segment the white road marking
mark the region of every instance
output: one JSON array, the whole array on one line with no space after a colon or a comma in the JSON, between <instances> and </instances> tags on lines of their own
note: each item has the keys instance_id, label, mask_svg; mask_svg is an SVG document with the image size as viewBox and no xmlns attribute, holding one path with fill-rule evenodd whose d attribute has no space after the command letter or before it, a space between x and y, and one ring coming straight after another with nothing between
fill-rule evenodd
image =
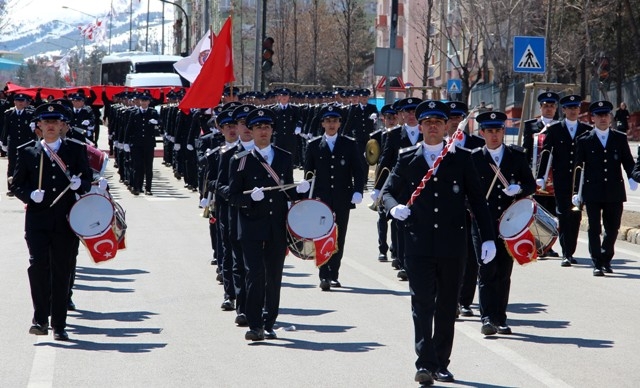
<instances>
[{"instance_id":1,"label":"white road marking","mask_svg":"<svg viewBox=\"0 0 640 388\"><path fill-rule=\"evenodd\" d=\"M53 386L53 379L56 354L56 348L48 346L36 346L32 367L27 386L29 388L49 388ZM36 336L36 344L41 344L50 341L52 337L44 336Z\"/></svg>"}]
</instances>

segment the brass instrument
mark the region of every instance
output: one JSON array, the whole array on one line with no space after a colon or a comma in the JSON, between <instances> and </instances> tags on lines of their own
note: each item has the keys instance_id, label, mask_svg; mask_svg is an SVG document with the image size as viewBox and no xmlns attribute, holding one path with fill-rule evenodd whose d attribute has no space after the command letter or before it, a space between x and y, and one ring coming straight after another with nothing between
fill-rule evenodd
<instances>
[{"instance_id":1,"label":"brass instrument","mask_svg":"<svg viewBox=\"0 0 640 388\"><path fill-rule=\"evenodd\" d=\"M311 183L309 191L308 198L313 198L313 193L315 186L315 171L308 171L305 175L305 180L309 180L309 176L311 176L310 181L311 179Z\"/></svg>"},{"instance_id":2,"label":"brass instrument","mask_svg":"<svg viewBox=\"0 0 640 388\"><path fill-rule=\"evenodd\" d=\"M551 169L553 157L553 148L550 150L542 150L540 153L540 163L542 160L542 156L547 151L549 155L545 169L545 172L543 176L544 183L539 190L537 190L539 194L550 195L554 195L552 177L550 177L551 173ZM547 186L551 186L548 190ZM536 170L539 170L540 165ZM537 175L538 171L536 171L536 177Z\"/></svg>"},{"instance_id":3,"label":"brass instrument","mask_svg":"<svg viewBox=\"0 0 640 388\"><path fill-rule=\"evenodd\" d=\"M577 166L575 168L573 173L572 186L573 187L575 187L575 183L576 175L579 168L581 171L577 194L579 198L579 205L577 206L572 207L571 211L582 211L583 204L582 195L583 188L584 182L584 162L583 165Z\"/></svg>"},{"instance_id":4,"label":"brass instrument","mask_svg":"<svg viewBox=\"0 0 640 388\"><path fill-rule=\"evenodd\" d=\"M213 213L215 209L215 200L211 191L209 191L207 197L207 205L203 210L202 217L205 218L210 218L212 212Z\"/></svg>"},{"instance_id":5,"label":"brass instrument","mask_svg":"<svg viewBox=\"0 0 640 388\"><path fill-rule=\"evenodd\" d=\"M382 197L380 194L377 199L373 202L366 206L370 209L377 212L379 208L379 206L382 201ZM387 176L390 172L390 170L388 167L384 167L377 176L373 186L374 190L382 176L386 169L387 173Z\"/></svg>"},{"instance_id":6,"label":"brass instrument","mask_svg":"<svg viewBox=\"0 0 640 388\"><path fill-rule=\"evenodd\" d=\"M381 153L380 146L379 142L375 139L371 138L366 144L365 149L365 157L368 164L372 166L377 164Z\"/></svg>"}]
</instances>

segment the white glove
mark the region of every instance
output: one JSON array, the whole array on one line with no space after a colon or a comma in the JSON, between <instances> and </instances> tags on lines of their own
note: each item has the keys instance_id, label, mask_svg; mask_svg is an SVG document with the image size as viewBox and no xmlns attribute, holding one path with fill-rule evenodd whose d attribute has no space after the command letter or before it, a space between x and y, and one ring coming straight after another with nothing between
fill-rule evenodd
<instances>
[{"instance_id":1,"label":"white glove","mask_svg":"<svg viewBox=\"0 0 640 388\"><path fill-rule=\"evenodd\" d=\"M631 192L632 191L636 191L638 187L638 182L636 182L633 178L629 178L628 180Z\"/></svg>"},{"instance_id":2,"label":"white glove","mask_svg":"<svg viewBox=\"0 0 640 388\"><path fill-rule=\"evenodd\" d=\"M43 200L45 191L43 190L34 190L30 195L31 200L36 203L41 203Z\"/></svg>"},{"instance_id":3,"label":"white glove","mask_svg":"<svg viewBox=\"0 0 640 388\"><path fill-rule=\"evenodd\" d=\"M457 146L461 146L462 148L464 136L463 138L463 136L458 137L458 134L454 133L454 139L452 142L451 146L448 151L448 153L454 153L456 152L456 148Z\"/></svg>"},{"instance_id":4,"label":"white glove","mask_svg":"<svg viewBox=\"0 0 640 388\"><path fill-rule=\"evenodd\" d=\"M125 144L124 143L123 148L125 152L129 152L131 151L130 146L129 144Z\"/></svg>"},{"instance_id":5,"label":"white glove","mask_svg":"<svg viewBox=\"0 0 640 388\"><path fill-rule=\"evenodd\" d=\"M252 200L257 202L263 200L264 198L264 193L262 188L260 188L254 187L254 188L251 193L250 196Z\"/></svg>"},{"instance_id":6,"label":"white glove","mask_svg":"<svg viewBox=\"0 0 640 388\"><path fill-rule=\"evenodd\" d=\"M204 208L208 206L208 198L205 197L200 200L200 207Z\"/></svg>"},{"instance_id":7,"label":"white glove","mask_svg":"<svg viewBox=\"0 0 640 388\"><path fill-rule=\"evenodd\" d=\"M543 178L540 178L536 179L536 185L539 187L543 187L544 183L545 182Z\"/></svg>"},{"instance_id":8,"label":"white glove","mask_svg":"<svg viewBox=\"0 0 640 388\"><path fill-rule=\"evenodd\" d=\"M70 189L74 191L80 188L81 184L81 180L78 176L74 175L70 178Z\"/></svg>"},{"instance_id":9,"label":"white glove","mask_svg":"<svg viewBox=\"0 0 640 388\"><path fill-rule=\"evenodd\" d=\"M377 201L378 198L380 193L380 190L376 189L374 189L372 193L371 192L370 197L374 202Z\"/></svg>"},{"instance_id":10,"label":"white glove","mask_svg":"<svg viewBox=\"0 0 640 388\"><path fill-rule=\"evenodd\" d=\"M4 152L8 152L8 146L7 146L3 144L1 147Z\"/></svg>"},{"instance_id":11,"label":"white glove","mask_svg":"<svg viewBox=\"0 0 640 388\"><path fill-rule=\"evenodd\" d=\"M190 144L187 144L186 148L188 149L186 150L192 151L194 150L194 146Z\"/></svg>"},{"instance_id":12,"label":"white glove","mask_svg":"<svg viewBox=\"0 0 640 388\"><path fill-rule=\"evenodd\" d=\"M517 184L512 184L502 190L506 195L511 197L514 196L520 192L521 192L521 186Z\"/></svg>"},{"instance_id":13,"label":"white glove","mask_svg":"<svg viewBox=\"0 0 640 388\"><path fill-rule=\"evenodd\" d=\"M301 127L296 127L294 133L294 134L298 135L300 134L302 130Z\"/></svg>"},{"instance_id":14,"label":"white glove","mask_svg":"<svg viewBox=\"0 0 640 388\"><path fill-rule=\"evenodd\" d=\"M105 191L107 191L106 190L108 186L108 182L106 178L102 177L101 176L98 180L98 186L100 190Z\"/></svg>"},{"instance_id":15,"label":"white glove","mask_svg":"<svg viewBox=\"0 0 640 388\"><path fill-rule=\"evenodd\" d=\"M149 122L150 124L157 125L158 123L159 122L155 119L150 119Z\"/></svg>"},{"instance_id":16,"label":"white glove","mask_svg":"<svg viewBox=\"0 0 640 388\"><path fill-rule=\"evenodd\" d=\"M397 205L391 209L390 213L392 217L401 221L403 221L407 219L411 214L411 212L410 208L405 205Z\"/></svg>"},{"instance_id":17,"label":"white glove","mask_svg":"<svg viewBox=\"0 0 640 388\"><path fill-rule=\"evenodd\" d=\"M581 201L579 195L576 194L572 196L572 204L575 206L580 206Z\"/></svg>"},{"instance_id":18,"label":"white glove","mask_svg":"<svg viewBox=\"0 0 640 388\"><path fill-rule=\"evenodd\" d=\"M363 198L362 193L356 192L355 191L352 197L351 203L357 205L361 203Z\"/></svg>"},{"instance_id":19,"label":"white glove","mask_svg":"<svg viewBox=\"0 0 640 388\"><path fill-rule=\"evenodd\" d=\"M34 129L35 131L36 126L35 122L31 122L29 125L29 126L33 133Z\"/></svg>"},{"instance_id":20,"label":"white glove","mask_svg":"<svg viewBox=\"0 0 640 388\"><path fill-rule=\"evenodd\" d=\"M91 123L90 122L89 120L83 120L81 123L81 125L86 126L87 126Z\"/></svg>"},{"instance_id":21,"label":"white glove","mask_svg":"<svg viewBox=\"0 0 640 388\"><path fill-rule=\"evenodd\" d=\"M114 147L119 148L119 144L120 144L118 141L114 141L113 143Z\"/></svg>"},{"instance_id":22,"label":"white glove","mask_svg":"<svg viewBox=\"0 0 640 388\"><path fill-rule=\"evenodd\" d=\"M297 185L296 190L299 193L306 193L310 188L310 184L307 180L303 180Z\"/></svg>"},{"instance_id":23,"label":"white glove","mask_svg":"<svg viewBox=\"0 0 640 388\"><path fill-rule=\"evenodd\" d=\"M495 258L496 252L496 248L495 244L493 240L490 240L483 242L481 249L481 259L484 264L488 264L490 262Z\"/></svg>"},{"instance_id":24,"label":"white glove","mask_svg":"<svg viewBox=\"0 0 640 388\"><path fill-rule=\"evenodd\" d=\"M374 125L377 121L377 117L378 117L376 113L372 113L369 117L369 119L371 119L374 123Z\"/></svg>"},{"instance_id":25,"label":"white glove","mask_svg":"<svg viewBox=\"0 0 640 388\"><path fill-rule=\"evenodd\" d=\"M181 147L182 146L178 143L174 144L174 149L175 151L179 151Z\"/></svg>"}]
</instances>

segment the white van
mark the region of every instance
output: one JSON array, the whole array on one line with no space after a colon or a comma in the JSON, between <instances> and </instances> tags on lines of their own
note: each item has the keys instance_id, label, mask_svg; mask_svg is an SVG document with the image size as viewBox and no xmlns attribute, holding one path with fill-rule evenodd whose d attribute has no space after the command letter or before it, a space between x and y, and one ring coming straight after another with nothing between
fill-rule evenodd
<instances>
[{"instance_id":1,"label":"white van","mask_svg":"<svg viewBox=\"0 0 640 388\"><path fill-rule=\"evenodd\" d=\"M125 86L130 87L160 87L169 86L182 87L180 76L175 73L131 73L126 75Z\"/></svg>"}]
</instances>

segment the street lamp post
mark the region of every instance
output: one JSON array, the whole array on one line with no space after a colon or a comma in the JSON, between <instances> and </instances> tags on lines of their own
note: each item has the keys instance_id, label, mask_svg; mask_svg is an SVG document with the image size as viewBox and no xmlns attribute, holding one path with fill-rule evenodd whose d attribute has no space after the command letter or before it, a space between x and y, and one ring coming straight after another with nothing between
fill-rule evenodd
<instances>
[{"instance_id":1,"label":"street lamp post","mask_svg":"<svg viewBox=\"0 0 640 388\"><path fill-rule=\"evenodd\" d=\"M85 78L86 62L86 37L84 33L82 35L83 39L82 52L81 56L83 65L82 66L81 77L82 83L84 83L86 76ZM97 22L98 18L98 17L80 10L63 5L64 6L60 6L64 9L67 9L83 14L92 18L96 20Z\"/></svg>"},{"instance_id":2,"label":"street lamp post","mask_svg":"<svg viewBox=\"0 0 640 388\"><path fill-rule=\"evenodd\" d=\"M178 4L177 3L166 0L160 0L161 2L173 5L180 9L184 16L186 25L185 28L185 44L186 42L185 54L188 54L191 48L190 45L190 27L189 18L187 12Z\"/></svg>"}]
</instances>

